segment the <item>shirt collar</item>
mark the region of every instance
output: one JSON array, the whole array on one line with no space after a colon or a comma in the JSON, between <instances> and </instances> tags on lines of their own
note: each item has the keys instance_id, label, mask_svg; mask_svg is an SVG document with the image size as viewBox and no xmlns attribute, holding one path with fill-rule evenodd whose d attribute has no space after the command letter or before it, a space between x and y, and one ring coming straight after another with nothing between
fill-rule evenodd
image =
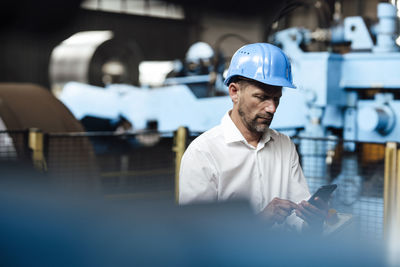
<instances>
[{"instance_id":1,"label":"shirt collar","mask_svg":"<svg viewBox=\"0 0 400 267\"><path fill-rule=\"evenodd\" d=\"M234 123L229 115L230 111L228 111L224 116L221 121L221 123L223 130L225 141L227 143L231 143L243 141L247 143L247 142L239 130ZM269 128L263 135L260 140L259 143L264 144L268 142L268 141L272 139L273 141L273 131Z\"/></svg>"},{"instance_id":2,"label":"shirt collar","mask_svg":"<svg viewBox=\"0 0 400 267\"><path fill-rule=\"evenodd\" d=\"M260 143L266 144L266 143L272 139L271 129L268 128L266 132L264 133L259 142Z\"/></svg>"},{"instance_id":3,"label":"shirt collar","mask_svg":"<svg viewBox=\"0 0 400 267\"><path fill-rule=\"evenodd\" d=\"M230 143L242 141L245 141L245 139L236 126L229 115L230 111L228 111L224 116L221 121L221 123L223 130L225 141L226 143Z\"/></svg>"}]
</instances>

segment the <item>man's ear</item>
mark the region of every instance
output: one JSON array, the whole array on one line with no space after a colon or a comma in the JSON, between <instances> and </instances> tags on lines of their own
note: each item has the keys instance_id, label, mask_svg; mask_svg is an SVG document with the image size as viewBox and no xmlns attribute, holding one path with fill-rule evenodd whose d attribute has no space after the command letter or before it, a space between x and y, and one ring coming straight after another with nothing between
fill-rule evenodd
<instances>
[{"instance_id":1,"label":"man's ear","mask_svg":"<svg viewBox=\"0 0 400 267\"><path fill-rule=\"evenodd\" d=\"M229 94L233 103L237 103L239 98L240 90L240 88L238 84L236 83L230 83L228 88L229 90Z\"/></svg>"}]
</instances>

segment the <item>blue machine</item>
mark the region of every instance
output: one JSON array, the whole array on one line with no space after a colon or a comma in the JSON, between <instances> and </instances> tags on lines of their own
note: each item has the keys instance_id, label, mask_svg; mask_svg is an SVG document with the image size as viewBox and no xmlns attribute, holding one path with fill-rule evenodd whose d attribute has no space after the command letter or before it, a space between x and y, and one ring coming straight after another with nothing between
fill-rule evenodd
<instances>
[{"instance_id":1,"label":"blue machine","mask_svg":"<svg viewBox=\"0 0 400 267\"><path fill-rule=\"evenodd\" d=\"M345 153L342 158L341 173L336 177L330 177L326 169L318 167L316 171L315 166L327 166L325 156L335 149L337 137L349 140L365 142L384 143L388 141L400 142L400 125L397 121L400 113L400 52L396 44L398 19L396 7L387 3L379 3L378 8L378 14L379 23L368 29L362 17L351 17L345 18L342 25L329 29L313 32L300 28L290 28L277 33L274 37L274 41L279 44L291 59L292 63L294 84L299 88L303 98L294 98L294 103L287 103L290 108L300 100L306 111L301 120L293 118L286 123L294 125L302 123L300 137L324 137L331 136L329 129L342 129L342 136L332 136L332 141L323 144L304 138L300 143L300 153L302 157L302 166L312 191L334 179L342 190L338 190L338 195L342 203L349 206L356 203L360 195L363 180L358 170L358 159L354 152L357 145L353 142L345 142ZM300 46L308 43L314 39L339 43L346 42L350 43L351 52L340 54L328 52L303 52ZM284 114L293 113L293 109L284 109L280 107L279 112ZM287 90L284 94L293 94L294 92ZM376 206L377 210L382 208L379 202Z\"/></svg>"},{"instance_id":2,"label":"blue machine","mask_svg":"<svg viewBox=\"0 0 400 267\"><path fill-rule=\"evenodd\" d=\"M400 83L399 71L400 67L400 55L398 47L395 42L397 20L396 9L393 5L381 2L378 6L378 13L379 23L370 31L375 33L376 43L373 42L373 38L361 17L349 17L344 20L343 27L337 27L325 32L332 42L350 42L352 51L345 54L338 54L327 52L303 52L300 48L300 44L309 42L315 34L307 30L299 28L292 28L279 32L275 36L275 42L281 45L292 61L294 81L303 93L305 106L307 106L307 117L304 121L304 136L323 137L327 136L326 129L330 127L343 129L343 138L349 140L380 142L395 141L400 142L400 126L396 121L396 117L400 112L400 101L399 97ZM279 109L284 113L292 111Z\"/></svg>"},{"instance_id":3,"label":"blue machine","mask_svg":"<svg viewBox=\"0 0 400 267\"><path fill-rule=\"evenodd\" d=\"M160 88L140 88L129 85L117 84L110 85L104 88L74 82L70 82L65 85L62 93L60 99L80 121L86 117L93 117L110 120L116 122L122 117L131 123L134 130L142 130L147 128L149 122L157 122L157 130L161 132L172 132L181 126L186 126L194 132L202 132L218 124L225 113L232 106L228 96L217 97L197 98L187 85L173 85Z\"/></svg>"}]
</instances>

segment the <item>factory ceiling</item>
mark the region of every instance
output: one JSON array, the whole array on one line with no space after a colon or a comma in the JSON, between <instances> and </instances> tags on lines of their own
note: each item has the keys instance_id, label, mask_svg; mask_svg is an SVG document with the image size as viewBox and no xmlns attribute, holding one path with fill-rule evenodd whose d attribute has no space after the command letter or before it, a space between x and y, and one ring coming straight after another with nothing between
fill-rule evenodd
<instances>
[{"instance_id":1,"label":"factory ceiling","mask_svg":"<svg viewBox=\"0 0 400 267\"><path fill-rule=\"evenodd\" d=\"M211 11L224 13L227 14L235 14L247 16L257 16L261 15L272 18L277 19L285 15L294 9L300 6L318 2L317 0L270 0L266 1L260 0L247 0L244 2L236 2L229 0L221 0L217 1L211 0L193 0L189 1L181 0L163 0L166 2L178 4L184 7L185 9L190 10ZM324 1L327 2L334 2L332 1Z\"/></svg>"},{"instance_id":2,"label":"factory ceiling","mask_svg":"<svg viewBox=\"0 0 400 267\"><path fill-rule=\"evenodd\" d=\"M17 1L3 1L0 5L0 28L8 28L8 27L32 30L39 29L44 29L53 30L69 21L77 12L83 0L57 0L59 1L47 0L36 1L32 0L19 0ZM183 0L161 0L168 3L177 4L183 7L187 15L199 13L210 12L220 13L225 15L256 16L262 16L266 22L273 22L283 17L296 8L302 6L333 6L334 0L270 0L266 1L258 0L247 0L244 2L237 2L229 0L193 0L189 1ZM135 1L133 0L123 0L126 1Z\"/></svg>"},{"instance_id":3,"label":"factory ceiling","mask_svg":"<svg viewBox=\"0 0 400 267\"><path fill-rule=\"evenodd\" d=\"M11 1L8 0L4 1L0 1L0 29L6 29L13 30L15 29L31 31L53 31L67 24L77 13L80 7L82 0L21 0Z\"/></svg>"}]
</instances>

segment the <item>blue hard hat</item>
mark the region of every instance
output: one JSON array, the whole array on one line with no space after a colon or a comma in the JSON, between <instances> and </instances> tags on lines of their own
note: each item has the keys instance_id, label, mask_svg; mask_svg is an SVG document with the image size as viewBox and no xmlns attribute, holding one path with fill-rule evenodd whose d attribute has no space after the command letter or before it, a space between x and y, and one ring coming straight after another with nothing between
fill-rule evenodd
<instances>
[{"instance_id":1,"label":"blue hard hat","mask_svg":"<svg viewBox=\"0 0 400 267\"><path fill-rule=\"evenodd\" d=\"M266 43L256 43L252 44L246 45L236 51L232 58L224 84L228 86L234 76L240 76L260 82L269 85L296 88L292 81L291 65L287 57L281 49L273 45Z\"/></svg>"}]
</instances>

